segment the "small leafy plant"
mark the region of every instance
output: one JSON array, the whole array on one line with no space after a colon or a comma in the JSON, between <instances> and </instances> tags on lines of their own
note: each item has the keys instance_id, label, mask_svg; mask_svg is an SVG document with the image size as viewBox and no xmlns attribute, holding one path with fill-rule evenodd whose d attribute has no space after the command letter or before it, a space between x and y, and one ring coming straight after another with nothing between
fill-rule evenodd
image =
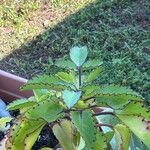
<instances>
[{"instance_id":1,"label":"small leafy plant","mask_svg":"<svg viewBox=\"0 0 150 150\"><path fill-rule=\"evenodd\" d=\"M33 90L34 95L28 99L23 99L17 100L8 105L8 110L13 110L20 109L20 115L15 120L13 125L4 139L1 143L2 149L10 150L30 150L38 137L43 127L48 123L59 142L59 147L65 150L109 150L113 149L118 150L128 150L131 145L132 136L133 134L141 140L148 149L150 149L150 113L148 108L143 103L143 98L135 92L128 88L117 85L98 85L93 82L99 76L102 71L101 64L102 66L102 61L96 59L92 60L87 60L88 51L86 47L75 47L70 50L70 55L71 61L64 58L57 60L54 64L59 67L68 71L65 72L58 72L57 74L49 76L45 75L39 76L34 78L21 87L22 90Z\"/></svg>"}]
</instances>

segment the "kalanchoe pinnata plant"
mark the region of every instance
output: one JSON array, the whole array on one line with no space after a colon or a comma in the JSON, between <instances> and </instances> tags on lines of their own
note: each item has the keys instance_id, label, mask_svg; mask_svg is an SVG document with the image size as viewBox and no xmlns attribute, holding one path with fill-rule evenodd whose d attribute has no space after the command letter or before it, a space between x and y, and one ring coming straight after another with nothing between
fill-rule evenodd
<instances>
[{"instance_id":1,"label":"kalanchoe pinnata plant","mask_svg":"<svg viewBox=\"0 0 150 150\"><path fill-rule=\"evenodd\" d=\"M21 113L16 119L14 125L13 125L3 141L1 143L2 150L30 150L35 142L45 124L49 124L59 142L61 148L65 150L109 150L113 149L118 150L128 150L131 145L131 135L135 136L142 141L147 148L150 149L150 113L148 108L143 103L143 99L140 95L128 88L115 85L101 85L93 84L93 82L100 74L102 70L101 65L102 65L102 61L98 59L90 60L87 59L88 52L86 47L75 47L70 50L70 56L71 60L61 59L58 60L53 64L68 71L64 72L58 72L57 74L49 76L45 75L35 77L26 84L21 87L22 90L33 90L34 96L27 99L16 100L7 106L8 110L12 110L19 109Z\"/></svg>"}]
</instances>

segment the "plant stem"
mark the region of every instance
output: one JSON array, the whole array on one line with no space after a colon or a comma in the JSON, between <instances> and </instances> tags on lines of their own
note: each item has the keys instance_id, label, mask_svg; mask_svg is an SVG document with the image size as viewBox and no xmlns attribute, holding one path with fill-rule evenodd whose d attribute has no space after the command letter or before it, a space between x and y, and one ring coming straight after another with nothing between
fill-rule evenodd
<instances>
[{"instance_id":1,"label":"plant stem","mask_svg":"<svg viewBox=\"0 0 150 150\"><path fill-rule=\"evenodd\" d=\"M97 105L89 105L89 108L93 108L98 107Z\"/></svg>"},{"instance_id":2,"label":"plant stem","mask_svg":"<svg viewBox=\"0 0 150 150\"><path fill-rule=\"evenodd\" d=\"M79 88L81 85L81 67L79 65L78 70L79 83Z\"/></svg>"},{"instance_id":3,"label":"plant stem","mask_svg":"<svg viewBox=\"0 0 150 150\"><path fill-rule=\"evenodd\" d=\"M93 114L93 116L106 115L115 115L114 112L101 112Z\"/></svg>"},{"instance_id":4,"label":"plant stem","mask_svg":"<svg viewBox=\"0 0 150 150\"><path fill-rule=\"evenodd\" d=\"M109 124L101 123L100 124L96 124L96 128L97 127L105 126L110 128L113 129L113 126Z\"/></svg>"},{"instance_id":5,"label":"plant stem","mask_svg":"<svg viewBox=\"0 0 150 150\"><path fill-rule=\"evenodd\" d=\"M85 102L91 99L95 99L97 97L94 96L90 96L92 97L89 97L85 99L82 100L85 101Z\"/></svg>"}]
</instances>

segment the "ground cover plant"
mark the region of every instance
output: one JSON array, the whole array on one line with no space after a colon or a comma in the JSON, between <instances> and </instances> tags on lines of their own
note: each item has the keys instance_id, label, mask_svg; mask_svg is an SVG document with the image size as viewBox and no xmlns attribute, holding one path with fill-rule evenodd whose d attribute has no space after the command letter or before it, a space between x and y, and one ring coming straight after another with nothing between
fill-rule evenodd
<instances>
[{"instance_id":1,"label":"ground cover plant","mask_svg":"<svg viewBox=\"0 0 150 150\"><path fill-rule=\"evenodd\" d=\"M1 59L10 54L14 49L18 48L23 44L39 34L46 29L50 27L51 28L70 14L77 11L78 10L83 7L87 4L93 1L94 0L86 0L82 1L82 0L77 1L69 0L63 1L65 0L51 0L53 1L45 0L27 0L23 1L13 0L3 0L1 1L0 2L0 36L1 34L0 43L0 57Z\"/></svg>"},{"instance_id":2,"label":"ground cover plant","mask_svg":"<svg viewBox=\"0 0 150 150\"><path fill-rule=\"evenodd\" d=\"M70 51L70 60L66 59L66 57L59 59L53 63L60 68L66 69L66 72L61 71L49 76L47 75L42 75L34 78L21 87L22 90L33 90L34 96L27 99L16 100L7 106L7 110L13 110L20 109L20 115L12 122L15 122L1 142L1 149L6 150L10 149L13 150L30 150L38 137L43 127L47 124L52 130L59 142L56 148L62 148L65 150L105 150L109 149L120 150L137 149L137 144L141 145L140 149L142 150L150 149L150 112L149 108L144 105L143 97L138 94L129 88L112 84L98 85L100 84L94 84L94 80L99 77L102 70L101 66L103 62L99 59L87 59L88 52L86 47L73 47ZM133 146L134 136L138 137L138 141ZM142 144L139 140L140 140L144 143ZM109 128L109 130L105 128Z\"/></svg>"},{"instance_id":3,"label":"ground cover plant","mask_svg":"<svg viewBox=\"0 0 150 150\"><path fill-rule=\"evenodd\" d=\"M0 53L0 68L29 79L35 75L44 73L48 74L57 72L58 71L56 67L51 66L51 59L55 60L56 58L60 57L68 52L72 45L87 45L89 49L89 54L91 58L100 56L104 62L103 65L104 71L101 75L101 80L97 79L96 82L104 84L105 83L117 84L119 83L125 86L130 86L148 100L150 91L149 89L150 81L149 62L150 40L150 21L149 17L150 11L150 5L149 0L134 0L136 1L128 0L120 1L115 0L95 1L78 1L69 3L68 1L57 0L50 4L45 1L45 3L38 3L38 1L34 1L34 3L22 3L18 4L25 13L18 16L13 17L17 19L23 18L21 28L19 25L15 25L11 22L6 24L8 21L3 19L5 26L1 24ZM7 6L0 2L3 9L0 10L4 10ZM28 4L34 5L29 7ZM15 11L16 13L18 6L17 6ZM7 58L5 54L8 54ZM25 11L23 10L29 8Z\"/></svg>"}]
</instances>

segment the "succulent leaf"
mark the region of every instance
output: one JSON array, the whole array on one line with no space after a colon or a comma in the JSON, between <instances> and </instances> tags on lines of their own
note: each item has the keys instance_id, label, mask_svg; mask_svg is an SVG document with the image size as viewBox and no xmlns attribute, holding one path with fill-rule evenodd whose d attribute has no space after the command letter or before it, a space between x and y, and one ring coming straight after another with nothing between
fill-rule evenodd
<instances>
[{"instance_id":1,"label":"succulent leaf","mask_svg":"<svg viewBox=\"0 0 150 150\"><path fill-rule=\"evenodd\" d=\"M74 83L75 79L75 76L73 74L65 72L59 72L55 75L58 77L63 81L71 83Z\"/></svg>"},{"instance_id":2,"label":"succulent leaf","mask_svg":"<svg viewBox=\"0 0 150 150\"><path fill-rule=\"evenodd\" d=\"M71 122L67 120L62 120L61 123L57 124L56 123L53 127L53 133L54 133L56 137L59 141L61 145L64 150L76 150L75 146L73 142L73 130Z\"/></svg>"},{"instance_id":3,"label":"succulent leaf","mask_svg":"<svg viewBox=\"0 0 150 150\"><path fill-rule=\"evenodd\" d=\"M96 103L100 106L102 103L107 105L107 106L112 108L114 109L118 109L125 108L123 107L131 101L142 101L142 97L140 96L135 92L134 92L130 89L124 88L126 87L122 87L111 85L109 86L105 86L100 89L94 93L97 93L95 97L97 98L96 101Z\"/></svg>"},{"instance_id":4,"label":"succulent leaf","mask_svg":"<svg viewBox=\"0 0 150 150\"><path fill-rule=\"evenodd\" d=\"M129 127L128 129L125 125L119 124L117 124L114 128L115 133L116 145L116 149L119 150L128 150L129 149L130 139L130 132Z\"/></svg>"},{"instance_id":5,"label":"succulent leaf","mask_svg":"<svg viewBox=\"0 0 150 150\"><path fill-rule=\"evenodd\" d=\"M150 149L150 125L149 121L148 121L142 117L141 116L133 115L117 115L120 120L129 127L129 128L136 136L140 138L140 139L147 147L148 148Z\"/></svg>"},{"instance_id":6,"label":"succulent leaf","mask_svg":"<svg viewBox=\"0 0 150 150\"><path fill-rule=\"evenodd\" d=\"M51 122L56 120L57 118L62 116L63 115L59 113L62 112L63 108L58 102L55 102L50 99L47 99L47 100L39 102L39 103L31 107L25 114L26 117L30 119L39 119L39 118L43 119L48 122Z\"/></svg>"},{"instance_id":7,"label":"succulent leaf","mask_svg":"<svg viewBox=\"0 0 150 150\"><path fill-rule=\"evenodd\" d=\"M87 77L88 78L84 81L86 82L90 82L94 80L98 77L102 70L101 68L96 68L98 69L95 69L91 72L90 73Z\"/></svg>"},{"instance_id":8,"label":"succulent leaf","mask_svg":"<svg viewBox=\"0 0 150 150\"><path fill-rule=\"evenodd\" d=\"M50 92L48 91L50 90L44 89L34 89L33 91L36 101L40 101L38 100L44 95Z\"/></svg>"},{"instance_id":9,"label":"succulent leaf","mask_svg":"<svg viewBox=\"0 0 150 150\"><path fill-rule=\"evenodd\" d=\"M71 59L76 65L77 66L79 67L82 66L85 61L87 57L88 52L87 51L87 47L83 46L85 47L73 47L70 51L70 57Z\"/></svg>"},{"instance_id":10,"label":"succulent leaf","mask_svg":"<svg viewBox=\"0 0 150 150\"><path fill-rule=\"evenodd\" d=\"M130 102L126 105L125 104L124 108L116 110L115 111L116 114L118 115L122 114L120 115L124 114L122 115L135 115L139 116L138 115L142 117L143 117L149 121L150 121L150 112L149 114L150 110L145 106L144 105L142 102L132 101Z\"/></svg>"},{"instance_id":11,"label":"succulent leaf","mask_svg":"<svg viewBox=\"0 0 150 150\"><path fill-rule=\"evenodd\" d=\"M99 98L96 98L96 103L98 106L102 106L102 104L104 105L105 103L105 105L114 109L120 109L124 108L124 106L128 104L130 101L131 96L127 96L123 94L124 95L111 95L107 94L109 95L101 95L97 97Z\"/></svg>"},{"instance_id":12,"label":"succulent leaf","mask_svg":"<svg viewBox=\"0 0 150 150\"><path fill-rule=\"evenodd\" d=\"M20 99L16 100L11 103L9 103L9 105L7 107L8 110L12 110L21 109L26 107L33 106L35 103L36 105L36 103L35 99L30 99L32 98L28 99Z\"/></svg>"},{"instance_id":13,"label":"succulent leaf","mask_svg":"<svg viewBox=\"0 0 150 150\"><path fill-rule=\"evenodd\" d=\"M132 149L135 150L133 149L142 150L149 150L143 143L139 138L132 133L131 134L130 148L132 150Z\"/></svg>"},{"instance_id":14,"label":"succulent leaf","mask_svg":"<svg viewBox=\"0 0 150 150\"><path fill-rule=\"evenodd\" d=\"M72 62L73 61L67 60L61 58L59 59L55 62L55 64L56 66L61 68L66 69L76 70L76 65Z\"/></svg>"},{"instance_id":15,"label":"succulent leaf","mask_svg":"<svg viewBox=\"0 0 150 150\"><path fill-rule=\"evenodd\" d=\"M88 108L88 104L81 100L80 100L75 104L74 108L81 109L83 109Z\"/></svg>"},{"instance_id":16,"label":"succulent leaf","mask_svg":"<svg viewBox=\"0 0 150 150\"><path fill-rule=\"evenodd\" d=\"M69 109L75 105L80 98L81 94L81 91L75 92L76 91L71 91L66 90L62 91L62 96L63 100Z\"/></svg>"},{"instance_id":17,"label":"succulent leaf","mask_svg":"<svg viewBox=\"0 0 150 150\"><path fill-rule=\"evenodd\" d=\"M43 125L40 125L42 126L32 132L28 134L24 141L24 150L30 150L38 137L43 127Z\"/></svg>"},{"instance_id":18,"label":"succulent leaf","mask_svg":"<svg viewBox=\"0 0 150 150\"><path fill-rule=\"evenodd\" d=\"M44 101L51 98L52 94L50 91L46 93L37 98L36 99L37 103L38 102ZM42 90L42 89L41 88L41 90Z\"/></svg>"},{"instance_id":19,"label":"succulent leaf","mask_svg":"<svg viewBox=\"0 0 150 150\"><path fill-rule=\"evenodd\" d=\"M144 104L142 102L132 101L129 103L122 109L115 110L117 117L128 126L131 131L138 137L139 137L148 148L150 148L150 144L149 144L148 140L150 140L150 123L150 110L144 106Z\"/></svg>"},{"instance_id":20,"label":"succulent leaf","mask_svg":"<svg viewBox=\"0 0 150 150\"><path fill-rule=\"evenodd\" d=\"M92 60L88 60L84 63L82 67L84 68L82 69L92 69L96 67L98 67L103 64L102 60L98 59L94 59Z\"/></svg>"},{"instance_id":21,"label":"succulent leaf","mask_svg":"<svg viewBox=\"0 0 150 150\"><path fill-rule=\"evenodd\" d=\"M77 149L78 150L83 150L85 146L85 142L82 137L80 137L80 141L78 146Z\"/></svg>"},{"instance_id":22,"label":"succulent leaf","mask_svg":"<svg viewBox=\"0 0 150 150\"><path fill-rule=\"evenodd\" d=\"M96 90L100 89L102 87L98 85L94 85L88 84L89 85L84 85L82 88L82 92L83 90L85 94L82 96L86 97L89 96L93 96L93 92Z\"/></svg>"},{"instance_id":23,"label":"succulent leaf","mask_svg":"<svg viewBox=\"0 0 150 150\"><path fill-rule=\"evenodd\" d=\"M7 130L6 127L6 123L10 122L12 119L11 117L2 117L4 118L0 118L0 131L3 131Z\"/></svg>"},{"instance_id":24,"label":"succulent leaf","mask_svg":"<svg viewBox=\"0 0 150 150\"><path fill-rule=\"evenodd\" d=\"M142 97L132 90L128 88L116 85L107 85L105 86L104 86L100 89L95 92L95 94L100 95L114 95L118 96L121 95L125 95L133 97L136 99L142 99Z\"/></svg>"},{"instance_id":25,"label":"succulent leaf","mask_svg":"<svg viewBox=\"0 0 150 150\"><path fill-rule=\"evenodd\" d=\"M107 143L109 143L112 139L114 135L114 131L109 131L105 133L105 136L107 140Z\"/></svg>"},{"instance_id":26,"label":"succulent leaf","mask_svg":"<svg viewBox=\"0 0 150 150\"><path fill-rule=\"evenodd\" d=\"M109 115L100 115L96 117L99 123L103 123L112 125L113 126L114 126L119 123L120 120L115 116L111 115L107 114ZM108 111L106 112L111 112L109 111ZM102 127L102 129L103 129L103 128Z\"/></svg>"},{"instance_id":27,"label":"succulent leaf","mask_svg":"<svg viewBox=\"0 0 150 150\"><path fill-rule=\"evenodd\" d=\"M71 112L71 118L73 123L79 132L81 136L85 142L85 145L84 150L92 150L92 146L93 147L96 140L96 133L97 133L94 122L92 116L91 112L86 110L87 111L79 112Z\"/></svg>"},{"instance_id":28,"label":"succulent leaf","mask_svg":"<svg viewBox=\"0 0 150 150\"><path fill-rule=\"evenodd\" d=\"M99 131L97 131L96 136L96 140L94 144L93 150L99 150L97 149L102 150L106 150L107 148L107 140L104 134Z\"/></svg>"},{"instance_id":29,"label":"succulent leaf","mask_svg":"<svg viewBox=\"0 0 150 150\"><path fill-rule=\"evenodd\" d=\"M30 80L20 88L23 90L27 90L36 89L49 89L56 90L60 90L68 88L71 88L70 85L65 82L64 82L59 78L55 76L50 76L44 75L42 76L36 77L31 80Z\"/></svg>"},{"instance_id":30,"label":"succulent leaf","mask_svg":"<svg viewBox=\"0 0 150 150\"><path fill-rule=\"evenodd\" d=\"M6 149L9 149L10 146L12 150L25 150L25 146L29 147L33 147L32 146L37 138L38 136L38 132L39 134L42 128L46 123L45 121L40 119L34 120L30 120L26 118L22 117L24 118L21 117L18 121L17 119L17 123L13 125L9 132L9 137L7 141L6 140L5 145ZM30 142L28 140L28 139L32 140ZM29 142L28 144L25 142Z\"/></svg>"}]
</instances>

